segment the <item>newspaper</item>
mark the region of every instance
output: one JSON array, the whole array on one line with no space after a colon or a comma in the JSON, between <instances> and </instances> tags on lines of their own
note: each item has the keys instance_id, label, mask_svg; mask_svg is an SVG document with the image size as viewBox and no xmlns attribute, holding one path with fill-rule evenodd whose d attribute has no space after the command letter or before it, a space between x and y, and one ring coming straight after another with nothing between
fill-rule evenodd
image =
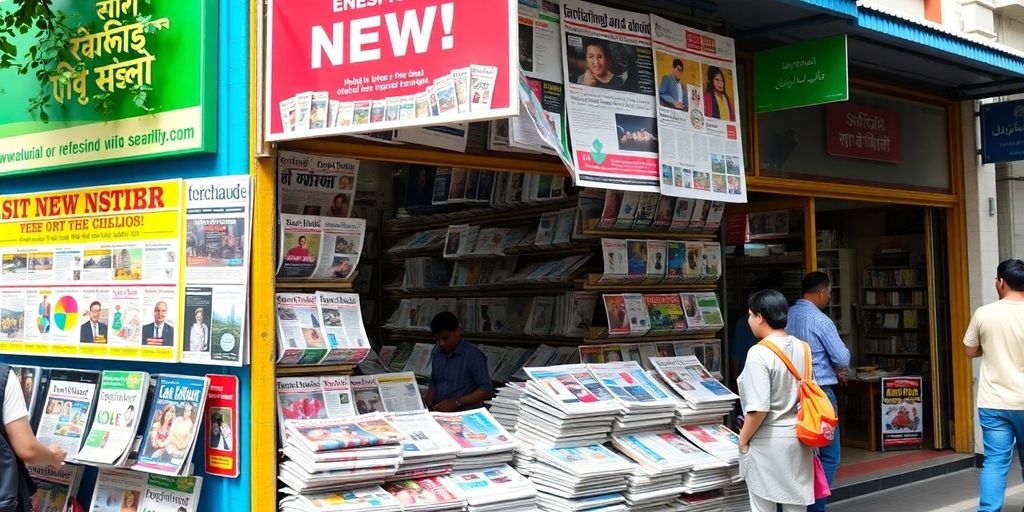
<instances>
[{"instance_id":1,"label":"newspaper","mask_svg":"<svg viewBox=\"0 0 1024 512\"><path fill-rule=\"evenodd\" d=\"M182 474L190 462L198 436L199 419L204 411L209 382L206 377L183 376L162 374L157 380L156 393L148 412L138 458L133 468L141 471L176 476Z\"/></svg>"},{"instance_id":2,"label":"newspaper","mask_svg":"<svg viewBox=\"0 0 1024 512\"><path fill-rule=\"evenodd\" d=\"M96 512L120 512L124 510L143 510L138 508L147 487L148 475L144 473L127 470L101 468L96 479L91 506L88 510Z\"/></svg>"},{"instance_id":3,"label":"newspaper","mask_svg":"<svg viewBox=\"0 0 1024 512\"><path fill-rule=\"evenodd\" d=\"M334 293L318 291L315 295L317 302L319 322L322 328L329 351L319 362L323 364L357 364L363 360L370 350L370 344L363 323L358 294L354 293Z\"/></svg>"},{"instance_id":4,"label":"newspaper","mask_svg":"<svg viewBox=\"0 0 1024 512\"><path fill-rule=\"evenodd\" d=\"M29 508L34 512L60 512L68 509L69 505L76 494L82 477L83 467L68 464L57 468L45 466L28 466L29 473L37 488L32 497L32 504ZM135 504L139 503L136 499Z\"/></svg>"},{"instance_id":5,"label":"newspaper","mask_svg":"<svg viewBox=\"0 0 1024 512\"><path fill-rule=\"evenodd\" d=\"M652 473L656 473L685 470L693 466L694 460L688 453L677 449L677 444L671 443L670 439L677 436L674 432L644 432L635 434L620 434L612 436L612 444L618 449ZM693 451L699 451L695 447Z\"/></svg>"},{"instance_id":6,"label":"newspaper","mask_svg":"<svg viewBox=\"0 0 1024 512\"><path fill-rule=\"evenodd\" d=\"M149 387L149 375L145 372L124 372L107 370L102 373L95 414L82 448L75 457L75 461L109 465L120 464L129 455L139 427L139 419Z\"/></svg>"},{"instance_id":7,"label":"newspaper","mask_svg":"<svg viewBox=\"0 0 1024 512\"><path fill-rule=\"evenodd\" d=\"M356 415L351 389L350 381L348 376L332 376L325 375L319 377L320 385L323 395L324 408L328 417L335 418L344 418Z\"/></svg>"},{"instance_id":8,"label":"newspaper","mask_svg":"<svg viewBox=\"0 0 1024 512\"><path fill-rule=\"evenodd\" d=\"M746 202L745 177L741 131L741 114L735 44L734 39L684 26L651 14L654 53L655 75L659 81L657 114L661 140L659 156L661 167L660 192L671 196L732 202Z\"/></svg>"},{"instance_id":9,"label":"newspaper","mask_svg":"<svg viewBox=\"0 0 1024 512\"><path fill-rule=\"evenodd\" d=\"M379 446L399 443L404 435L380 413L372 413L345 418L336 418L320 420L285 420L284 427L288 430L290 444L293 435L298 442L298 445L311 452L320 452L361 447Z\"/></svg>"},{"instance_id":10,"label":"newspaper","mask_svg":"<svg viewBox=\"0 0 1024 512\"><path fill-rule=\"evenodd\" d=\"M297 293L292 294L280 293L276 295L276 321L278 329L278 364L309 365L319 363L328 353L325 337L320 323L317 299L317 295Z\"/></svg>"},{"instance_id":11,"label":"newspaper","mask_svg":"<svg viewBox=\"0 0 1024 512\"><path fill-rule=\"evenodd\" d=\"M649 376L637 362L625 362L587 365L590 372L614 395L627 404L662 405L670 407L674 406L675 402L671 395Z\"/></svg>"},{"instance_id":12,"label":"newspaper","mask_svg":"<svg viewBox=\"0 0 1024 512\"><path fill-rule=\"evenodd\" d=\"M465 498L471 507L503 502L512 502L528 498L534 497L537 491L531 482L515 470L506 464L490 468L478 470L455 471L448 477L449 481L459 494Z\"/></svg>"},{"instance_id":13,"label":"newspaper","mask_svg":"<svg viewBox=\"0 0 1024 512\"><path fill-rule=\"evenodd\" d=\"M415 480L405 480L383 484L383 489L395 497L401 504L403 510L418 510L429 506L428 510L461 510L464 500L457 496L446 484L446 480L442 477L432 477Z\"/></svg>"},{"instance_id":14,"label":"newspaper","mask_svg":"<svg viewBox=\"0 0 1024 512\"><path fill-rule=\"evenodd\" d=\"M449 413L434 412L433 417L448 434L462 449L461 454L471 454L504 451L511 451L517 444L516 440L502 427L486 409L480 408L466 411Z\"/></svg>"},{"instance_id":15,"label":"newspaper","mask_svg":"<svg viewBox=\"0 0 1024 512\"><path fill-rule=\"evenodd\" d=\"M311 277L315 279L338 279L347 280L351 278L356 269L363 247L366 228L366 220L357 218L334 218L324 217L322 221L323 232L321 236L321 244L316 268Z\"/></svg>"},{"instance_id":16,"label":"newspaper","mask_svg":"<svg viewBox=\"0 0 1024 512\"><path fill-rule=\"evenodd\" d=\"M659 135L656 115L654 73L651 44L651 24L649 15L609 8L578 0L562 0L563 63L567 74L565 78L568 118L577 185L638 191L658 192L658 155Z\"/></svg>"},{"instance_id":17,"label":"newspaper","mask_svg":"<svg viewBox=\"0 0 1024 512\"><path fill-rule=\"evenodd\" d=\"M455 455L461 448L426 410L390 413L384 415L405 437L402 442L403 456L406 460L430 457L447 454Z\"/></svg>"},{"instance_id":18,"label":"newspaper","mask_svg":"<svg viewBox=\"0 0 1024 512\"><path fill-rule=\"evenodd\" d=\"M739 446L738 435L723 425L713 424L697 425L678 426L677 430L691 442L708 453L730 464L737 462L739 457Z\"/></svg>"},{"instance_id":19,"label":"newspaper","mask_svg":"<svg viewBox=\"0 0 1024 512\"><path fill-rule=\"evenodd\" d=\"M161 475L149 475L145 492L139 508L142 512L196 512L198 507L203 478L192 476L172 477Z\"/></svg>"},{"instance_id":20,"label":"newspaper","mask_svg":"<svg viewBox=\"0 0 1024 512\"><path fill-rule=\"evenodd\" d=\"M578 412L582 413L596 411L618 410L619 406L614 397L590 374L584 364L569 365L523 369L529 378L538 383L549 399L561 409L567 412Z\"/></svg>"},{"instance_id":21,"label":"newspaper","mask_svg":"<svg viewBox=\"0 0 1024 512\"><path fill-rule=\"evenodd\" d=\"M557 2L526 0L519 0L519 12L520 70L528 85L529 90L535 95L541 108L535 114L543 117L560 140L566 141L561 131L564 114L564 94L560 22ZM509 119L508 143L511 147L551 153L555 152L541 136L526 111Z\"/></svg>"},{"instance_id":22,"label":"newspaper","mask_svg":"<svg viewBox=\"0 0 1024 512\"><path fill-rule=\"evenodd\" d=\"M309 376L307 377L290 377L278 378L276 382L278 425L283 426L286 420L299 419L327 419L329 413L325 403L324 386L319 376ZM285 429L278 428L283 441L287 439ZM338 379L344 378L347 384L347 377L338 377Z\"/></svg>"},{"instance_id":23,"label":"newspaper","mask_svg":"<svg viewBox=\"0 0 1024 512\"><path fill-rule=\"evenodd\" d=\"M585 475L595 473L630 472L634 469L635 465L620 455L599 444L595 444L578 447L556 448L537 448L537 458L576 475Z\"/></svg>"},{"instance_id":24,"label":"newspaper","mask_svg":"<svg viewBox=\"0 0 1024 512\"><path fill-rule=\"evenodd\" d=\"M397 499L378 485L327 493L305 494L286 497L280 502L280 511L285 512L308 512L312 511L335 512L396 512L401 510L401 505Z\"/></svg>"},{"instance_id":25,"label":"newspaper","mask_svg":"<svg viewBox=\"0 0 1024 512\"><path fill-rule=\"evenodd\" d=\"M699 403L737 400L739 397L733 393L720 382L712 376L696 357L691 355L680 357L650 357L650 362L664 380L681 396L689 402Z\"/></svg>"},{"instance_id":26,"label":"newspaper","mask_svg":"<svg viewBox=\"0 0 1024 512\"><path fill-rule=\"evenodd\" d=\"M415 376L407 371L376 376L380 397L385 411L390 413L425 410Z\"/></svg>"},{"instance_id":27,"label":"newspaper","mask_svg":"<svg viewBox=\"0 0 1024 512\"><path fill-rule=\"evenodd\" d=\"M359 163L355 160L281 150L278 154L278 213L340 217L350 217L354 201Z\"/></svg>"},{"instance_id":28,"label":"newspaper","mask_svg":"<svg viewBox=\"0 0 1024 512\"><path fill-rule=\"evenodd\" d=\"M56 445L65 450L68 458L73 459L77 454L84 440L85 430L92 418L96 393L100 377L99 372L52 369L49 376L49 384L36 434L43 445Z\"/></svg>"},{"instance_id":29,"label":"newspaper","mask_svg":"<svg viewBox=\"0 0 1024 512\"><path fill-rule=\"evenodd\" d=\"M323 218L305 215L280 214L280 229L278 243L279 248L277 276L283 278L310 278L317 269L320 261L319 256L323 248L322 240L323 236Z\"/></svg>"}]
</instances>

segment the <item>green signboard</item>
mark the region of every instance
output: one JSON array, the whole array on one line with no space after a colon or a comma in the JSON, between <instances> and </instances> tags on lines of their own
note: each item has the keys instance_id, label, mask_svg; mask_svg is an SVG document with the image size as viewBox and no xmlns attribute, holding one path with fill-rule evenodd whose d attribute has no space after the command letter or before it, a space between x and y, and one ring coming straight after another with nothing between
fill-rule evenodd
<instances>
[{"instance_id":1,"label":"green signboard","mask_svg":"<svg viewBox=\"0 0 1024 512\"><path fill-rule=\"evenodd\" d=\"M71 0L62 11L74 29L61 56L49 66L50 81L41 81L31 72L19 75L15 69L0 70L0 176L73 166L214 151L216 138L216 51L217 3L213 0ZM48 123L28 107L41 93L50 98L45 111ZM21 53L34 43L34 29L12 41ZM11 3L0 3L0 17L16 7Z\"/></svg>"},{"instance_id":2,"label":"green signboard","mask_svg":"<svg viewBox=\"0 0 1024 512\"><path fill-rule=\"evenodd\" d=\"M756 112L766 112L849 100L847 45L846 35L839 35L759 52L755 53L754 68L755 94Z\"/></svg>"}]
</instances>

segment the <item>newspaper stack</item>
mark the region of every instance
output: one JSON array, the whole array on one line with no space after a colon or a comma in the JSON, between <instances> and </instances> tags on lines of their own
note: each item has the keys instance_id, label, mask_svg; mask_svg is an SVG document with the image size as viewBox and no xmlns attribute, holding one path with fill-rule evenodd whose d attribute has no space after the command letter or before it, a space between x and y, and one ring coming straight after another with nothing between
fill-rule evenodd
<instances>
[{"instance_id":1,"label":"newspaper stack","mask_svg":"<svg viewBox=\"0 0 1024 512\"><path fill-rule=\"evenodd\" d=\"M568 506L566 501L612 493L620 493L626 489L628 476L638 467L622 456L599 444L592 444L579 447L557 448L538 448L537 455L538 463L534 466L531 478L538 490L538 503L543 510L562 510ZM574 510L589 510L589 508L577 508Z\"/></svg>"},{"instance_id":2,"label":"newspaper stack","mask_svg":"<svg viewBox=\"0 0 1024 512\"><path fill-rule=\"evenodd\" d=\"M382 488L396 498L400 504L402 512L455 511L462 511L467 501L458 495L452 487L446 477L429 477L420 479L395 481L383 484Z\"/></svg>"},{"instance_id":3,"label":"newspaper stack","mask_svg":"<svg viewBox=\"0 0 1024 512\"><path fill-rule=\"evenodd\" d=\"M494 417L504 428L510 432L514 432L516 424L521 408L521 401L526 389L526 384L521 382L509 382L508 384L497 389L496 395L490 402L490 412Z\"/></svg>"},{"instance_id":4,"label":"newspaper stack","mask_svg":"<svg viewBox=\"0 0 1024 512\"><path fill-rule=\"evenodd\" d=\"M699 448L732 466L738 466L739 456L739 446L738 435L723 425L717 424L709 424L696 426L680 426L676 429L685 437Z\"/></svg>"},{"instance_id":5,"label":"newspaper stack","mask_svg":"<svg viewBox=\"0 0 1024 512\"><path fill-rule=\"evenodd\" d=\"M734 483L725 488L723 507L723 512L750 512L750 502L749 493L746 485L743 481L735 482L734 478Z\"/></svg>"},{"instance_id":6,"label":"newspaper stack","mask_svg":"<svg viewBox=\"0 0 1024 512\"><path fill-rule=\"evenodd\" d=\"M723 510L724 498L722 494L718 492L703 492L692 494L682 494L674 503L674 509L678 512L720 512ZM749 511L749 502L745 504L747 508L745 510Z\"/></svg>"},{"instance_id":7,"label":"newspaper stack","mask_svg":"<svg viewBox=\"0 0 1024 512\"><path fill-rule=\"evenodd\" d=\"M674 431L661 431L635 434L616 435L611 439L614 446L640 465L638 470L630 477L625 495L631 510L663 510L670 507L676 497L684 491L682 475L690 470L721 469L725 467L724 463L707 453L699 449Z\"/></svg>"},{"instance_id":8,"label":"newspaper stack","mask_svg":"<svg viewBox=\"0 0 1024 512\"><path fill-rule=\"evenodd\" d=\"M284 497L280 503L279 512L400 512L402 507L398 499L377 485L344 491Z\"/></svg>"},{"instance_id":9,"label":"newspaper stack","mask_svg":"<svg viewBox=\"0 0 1024 512\"><path fill-rule=\"evenodd\" d=\"M529 378L517 427L517 437L538 446L555 447L584 446L605 441L622 406L608 390L603 387L583 364L524 369Z\"/></svg>"},{"instance_id":10,"label":"newspaper stack","mask_svg":"<svg viewBox=\"0 0 1024 512\"><path fill-rule=\"evenodd\" d=\"M533 470L533 466L536 462L536 449L529 443L520 441L513 454L513 460L512 464L521 475L530 476Z\"/></svg>"},{"instance_id":11,"label":"newspaper stack","mask_svg":"<svg viewBox=\"0 0 1024 512\"><path fill-rule=\"evenodd\" d=\"M648 375L636 361L587 365L590 371L612 395L622 403L622 409L614 423L613 432L633 432L671 426L676 408L676 402L669 392Z\"/></svg>"},{"instance_id":12,"label":"newspaper stack","mask_svg":"<svg viewBox=\"0 0 1024 512\"><path fill-rule=\"evenodd\" d=\"M460 448L453 465L456 470L480 469L512 462L513 452L517 445L516 439L496 421L486 409L479 408L466 411L450 413L433 412L433 418Z\"/></svg>"},{"instance_id":13,"label":"newspaper stack","mask_svg":"<svg viewBox=\"0 0 1024 512\"><path fill-rule=\"evenodd\" d=\"M355 486L366 482L382 480L395 474L402 461L402 433L379 412L339 419L285 420L285 428L287 432L284 454L288 459L280 465L279 479L289 487L283 491L287 494L302 494Z\"/></svg>"},{"instance_id":14,"label":"newspaper stack","mask_svg":"<svg viewBox=\"0 0 1024 512\"><path fill-rule=\"evenodd\" d=\"M624 512L629 510L625 503L625 498L619 493L610 493L600 495L574 499L566 499L551 495L538 495L539 510L558 510L559 512L567 510L574 512L580 511L607 512Z\"/></svg>"},{"instance_id":15,"label":"newspaper stack","mask_svg":"<svg viewBox=\"0 0 1024 512\"><path fill-rule=\"evenodd\" d=\"M721 489L733 482L733 478L729 468L724 466L716 469L692 470L685 475L683 480L684 492L689 493L698 493Z\"/></svg>"},{"instance_id":16,"label":"newspaper stack","mask_svg":"<svg viewBox=\"0 0 1024 512\"><path fill-rule=\"evenodd\" d=\"M402 443L402 460L394 479L424 478L431 476L440 476L450 473L460 447L434 419L429 412L422 410L409 412L385 414L385 418L391 422L405 437Z\"/></svg>"},{"instance_id":17,"label":"newspaper stack","mask_svg":"<svg viewBox=\"0 0 1024 512\"><path fill-rule=\"evenodd\" d=\"M674 392L683 399L684 404L676 410L676 423L682 425L690 425L720 422L722 418L732 410L739 397L733 393L712 375L695 356L683 356L681 357L653 357L649 360L663 382L669 385Z\"/></svg>"},{"instance_id":18,"label":"newspaper stack","mask_svg":"<svg viewBox=\"0 0 1024 512\"><path fill-rule=\"evenodd\" d=\"M537 493L535 485L507 465L501 465L481 470L459 471L450 475L449 480L456 492L467 501L469 512L486 512L527 511L536 509Z\"/></svg>"}]
</instances>

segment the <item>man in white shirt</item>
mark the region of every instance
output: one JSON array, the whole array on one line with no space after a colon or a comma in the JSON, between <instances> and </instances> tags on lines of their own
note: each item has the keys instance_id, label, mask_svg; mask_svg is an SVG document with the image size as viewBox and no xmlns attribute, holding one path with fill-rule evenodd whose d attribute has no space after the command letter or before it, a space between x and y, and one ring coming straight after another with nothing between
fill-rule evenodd
<instances>
[{"instance_id":1,"label":"man in white shirt","mask_svg":"<svg viewBox=\"0 0 1024 512\"><path fill-rule=\"evenodd\" d=\"M1005 496L1006 482L1015 443L1024 442L1024 373L1019 369L1024 368L1024 261L1014 259L1002 262L997 269L996 287L1000 300L977 309L964 337L965 353L970 358L981 358L981 368L976 402L983 436L985 458L980 477L980 495L979 512L1002 511Z\"/></svg>"},{"instance_id":2,"label":"man in white shirt","mask_svg":"<svg viewBox=\"0 0 1024 512\"><path fill-rule=\"evenodd\" d=\"M46 466L59 467L64 465L66 451L55 445L47 447L42 445L33 433L29 420L29 415L17 376L7 365L0 364L0 372L6 372L7 376L3 394L3 407L2 411L5 436L12 451L20 463L37 466ZM19 463L19 472L23 483L19 487L20 510L30 510L31 493L28 486L30 477L23 465Z\"/></svg>"},{"instance_id":3,"label":"man in white shirt","mask_svg":"<svg viewBox=\"0 0 1024 512\"><path fill-rule=\"evenodd\" d=\"M80 343L105 343L107 339L108 325L100 321L100 316L102 308L100 301L93 301L89 307L89 321L81 325L80 333Z\"/></svg>"}]
</instances>

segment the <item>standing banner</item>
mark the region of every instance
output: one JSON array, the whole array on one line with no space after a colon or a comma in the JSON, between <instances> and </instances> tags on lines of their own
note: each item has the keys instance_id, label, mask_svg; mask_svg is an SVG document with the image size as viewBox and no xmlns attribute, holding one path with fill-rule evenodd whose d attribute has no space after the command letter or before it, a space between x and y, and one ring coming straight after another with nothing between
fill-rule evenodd
<instances>
[{"instance_id":1,"label":"standing banner","mask_svg":"<svg viewBox=\"0 0 1024 512\"><path fill-rule=\"evenodd\" d=\"M755 106L759 113L849 100L847 42L845 34L827 37L755 53L754 72Z\"/></svg>"},{"instance_id":2,"label":"standing banner","mask_svg":"<svg viewBox=\"0 0 1024 512\"><path fill-rule=\"evenodd\" d=\"M206 403L205 426L206 463L205 468L207 474L232 478L236 478L240 475L238 442L239 434L238 422L239 402L239 382L237 376L208 374L210 384Z\"/></svg>"},{"instance_id":3,"label":"standing banner","mask_svg":"<svg viewBox=\"0 0 1024 512\"><path fill-rule=\"evenodd\" d=\"M999 163L1024 160L1024 99L980 105L981 129L981 153L983 163Z\"/></svg>"},{"instance_id":4,"label":"standing banner","mask_svg":"<svg viewBox=\"0 0 1024 512\"><path fill-rule=\"evenodd\" d=\"M180 324L180 309L182 262L182 180L169 180L14 195L0 195L0 353L168 362L177 362L182 333L172 323ZM168 326L161 336L147 335L148 312L161 310Z\"/></svg>"},{"instance_id":5,"label":"standing banner","mask_svg":"<svg viewBox=\"0 0 1024 512\"><path fill-rule=\"evenodd\" d=\"M921 445L923 441L922 377L897 377L895 378L882 378L881 383L881 395L882 447L883 451L888 447Z\"/></svg>"},{"instance_id":6,"label":"standing banner","mask_svg":"<svg viewBox=\"0 0 1024 512\"><path fill-rule=\"evenodd\" d=\"M651 14L655 68L658 85L657 111L660 140L658 145L661 175L660 190L663 195L730 202L746 202L745 177L736 66L735 44L731 38L696 30Z\"/></svg>"},{"instance_id":7,"label":"standing banner","mask_svg":"<svg viewBox=\"0 0 1024 512\"><path fill-rule=\"evenodd\" d=\"M217 38L216 34L218 3L208 0L102 0L86 2L58 2L51 6L56 15L64 16L73 27L69 40L53 42L67 60L56 62L49 80L41 83L34 72L20 74L18 65L0 71L0 88L4 106L0 111L0 176L16 173L211 151L216 150ZM35 30L3 40L22 50L35 43ZM0 17L11 15L18 3L0 2ZM41 96L47 103L39 113L30 112L29 105Z\"/></svg>"},{"instance_id":8,"label":"standing banner","mask_svg":"<svg viewBox=\"0 0 1024 512\"><path fill-rule=\"evenodd\" d=\"M517 27L516 0L436 0L368 1L312 0L299 3L282 0L269 0L266 112L267 140L274 141L507 117L518 114L516 58Z\"/></svg>"},{"instance_id":9,"label":"standing banner","mask_svg":"<svg viewBox=\"0 0 1024 512\"><path fill-rule=\"evenodd\" d=\"M651 24L649 15L609 8L577 0L562 0L563 64L566 70L567 112L575 171L575 183L580 186L651 192L659 192L658 165L658 124L656 119L654 74L651 44Z\"/></svg>"}]
</instances>

